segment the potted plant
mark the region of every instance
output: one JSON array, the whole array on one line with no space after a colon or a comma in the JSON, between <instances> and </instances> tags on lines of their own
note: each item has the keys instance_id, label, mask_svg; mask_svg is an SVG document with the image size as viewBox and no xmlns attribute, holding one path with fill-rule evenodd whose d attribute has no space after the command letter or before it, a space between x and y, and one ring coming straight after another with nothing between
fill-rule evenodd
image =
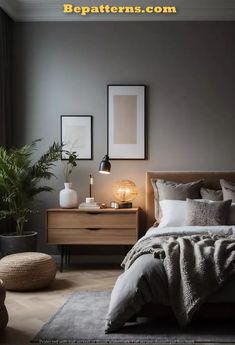
<instances>
[{"instance_id":1,"label":"potted plant","mask_svg":"<svg viewBox=\"0 0 235 345\"><path fill-rule=\"evenodd\" d=\"M52 169L54 162L60 158L62 149L61 145L54 142L44 154L37 160L33 162L33 155L40 140L34 140L31 144L18 148L14 148L7 150L0 146L0 194L1 200L0 219L5 219L9 218L13 220L15 228L12 232L5 234L1 234L1 251L3 256L13 253L25 251L31 251L36 250L36 243L37 233L25 231L25 225L28 221L31 215L36 212L32 202L35 196L44 191L48 192L53 189L46 185L42 185L42 180L48 180L53 176Z\"/></svg>"},{"instance_id":2,"label":"potted plant","mask_svg":"<svg viewBox=\"0 0 235 345\"><path fill-rule=\"evenodd\" d=\"M59 199L60 207L65 208L76 208L78 205L78 198L77 193L76 191L72 189L72 184L70 180L70 177L74 168L77 166L76 160L78 159L76 152L73 151L63 150L63 152L67 160L66 165L65 163L64 174L65 178L64 189L60 191Z\"/></svg>"},{"instance_id":3,"label":"potted plant","mask_svg":"<svg viewBox=\"0 0 235 345\"><path fill-rule=\"evenodd\" d=\"M73 151L63 150L63 153L68 157L66 162L64 171L65 179L65 183L70 183L70 176L72 173L73 169L77 166L77 162L76 161L78 158L76 152Z\"/></svg>"}]
</instances>

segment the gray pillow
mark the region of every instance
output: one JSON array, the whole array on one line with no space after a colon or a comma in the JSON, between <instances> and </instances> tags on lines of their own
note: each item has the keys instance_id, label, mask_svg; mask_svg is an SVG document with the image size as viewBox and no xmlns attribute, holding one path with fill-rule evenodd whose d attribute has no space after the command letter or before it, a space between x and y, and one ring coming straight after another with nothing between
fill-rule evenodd
<instances>
[{"instance_id":1,"label":"gray pillow","mask_svg":"<svg viewBox=\"0 0 235 345\"><path fill-rule=\"evenodd\" d=\"M227 221L230 210L231 200L221 201L197 200L187 199L186 208L186 218L185 225L190 226L212 226L223 225L227 224Z\"/></svg>"},{"instance_id":2,"label":"gray pillow","mask_svg":"<svg viewBox=\"0 0 235 345\"><path fill-rule=\"evenodd\" d=\"M228 180L220 179L220 183L222 188L223 194L223 198L224 200L228 200L231 199L234 204L235 200L235 183L227 181Z\"/></svg>"},{"instance_id":3,"label":"gray pillow","mask_svg":"<svg viewBox=\"0 0 235 345\"><path fill-rule=\"evenodd\" d=\"M180 183L172 181L169 181L161 179L151 179L152 185L154 190L155 212L155 217L158 222L160 221L161 215L159 203L162 200L186 200L186 198L190 198L194 199L196 198L200 198L200 188L203 184L204 180L200 180L187 183Z\"/></svg>"},{"instance_id":4,"label":"gray pillow","mask_svg":"<svg viewBox=\"0 0 235 345\"><path fill-rule=\"evenodd\" d=\"M222 190L217 190L205 188L201 187L203 188L200 188L200 192L202 199L204 199L214 201L222 201L223 199L223 194Z\"/></svg>"},{"instance_id":5,"label":"gray pillow","mask_svg":"<svg viewBox=\"0 0 235 345\"><path fill-rule=\"evenodd\" d=\"M159 201L164 200L186 200L186 198L199 198L200 196L200 187L202 186L203 180L194 181L189 183L179 183L171 181L159 180L159 178L156 182L156 184L158 191L159 197Z\"/></svg>"}]
</instances>

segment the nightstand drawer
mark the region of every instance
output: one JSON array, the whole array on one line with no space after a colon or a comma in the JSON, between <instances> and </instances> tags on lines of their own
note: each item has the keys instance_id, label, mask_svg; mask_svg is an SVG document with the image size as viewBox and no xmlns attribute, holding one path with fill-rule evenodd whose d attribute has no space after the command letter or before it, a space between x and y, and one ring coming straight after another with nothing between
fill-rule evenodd
<instances>
[{"instance_id":1,"label":"nightstand drawer","mask_svg":"<svg viewBox=\"0 0 235 345\"><path fill-rule=\"evenodd\" d=\"M55 228L59 229L60 228L64 229L69 227L70 229L74 228L78 229L91 228L136 228L136 214L132 212L133 213L117 213L119 212L114 213L90 212L80 212L72 211L70 212L63 212L65 213L57 212L52 212L48 213L48 218L47 222L50 229Z\"/></svg>"},{"instance_id":2,"label":"nightstand drawer","mask_svg":"<svg viewBox=\"0 0 235 345\"><path fill-rule=\"evenodd\" d=\"M117 244L119 245L124 244L122 245L135 244L137 235L136 232L136 228L122 228L118 229L116 228L112 229L100 228L91 229L91 228L78 229L68 228L49 228L47 242L50 244L95 244L113 245Z\"/></svg>"}]
</instances>

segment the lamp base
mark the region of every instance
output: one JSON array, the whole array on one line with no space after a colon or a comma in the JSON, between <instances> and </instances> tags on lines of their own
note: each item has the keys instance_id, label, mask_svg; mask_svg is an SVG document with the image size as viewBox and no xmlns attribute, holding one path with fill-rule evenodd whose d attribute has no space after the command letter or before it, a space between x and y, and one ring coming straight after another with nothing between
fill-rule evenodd
<instances>
[{"instance_id":1,"label":"lamp base","mask_svg":"<svg viewBox=\"0 0 235 345\"><path fill-rule=\"evenodd\" d=\"M119 208L132 208L132 202L120 202L119 204Z\"/></svg>"}]
</instances>

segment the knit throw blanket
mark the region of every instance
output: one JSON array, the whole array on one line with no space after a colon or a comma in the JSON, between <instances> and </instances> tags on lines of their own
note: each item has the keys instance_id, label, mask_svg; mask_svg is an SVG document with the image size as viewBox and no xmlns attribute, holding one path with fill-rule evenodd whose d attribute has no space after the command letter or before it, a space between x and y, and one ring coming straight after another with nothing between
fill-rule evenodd
<instances>
[{"instance_id":1,"label":"knit throw blanket","mask_svg":"<svg viewBox=\"0 0 235 345\"><path fill-rule=\"evenodd\" d=\"M235 273L235 238L231 235L227 236L211 234L183 236L172 236L150 237L136 243L136 244L127 255L122 264L125 270L141 255L148 253L152 253L157 258L163 260L163 264L165 269L168 281L168 294L171 306L179 323L183 326L189 323L194 313L198 308L207 298L211 294L217 290L231 275Z\"/></svg>"}]
</instances>

